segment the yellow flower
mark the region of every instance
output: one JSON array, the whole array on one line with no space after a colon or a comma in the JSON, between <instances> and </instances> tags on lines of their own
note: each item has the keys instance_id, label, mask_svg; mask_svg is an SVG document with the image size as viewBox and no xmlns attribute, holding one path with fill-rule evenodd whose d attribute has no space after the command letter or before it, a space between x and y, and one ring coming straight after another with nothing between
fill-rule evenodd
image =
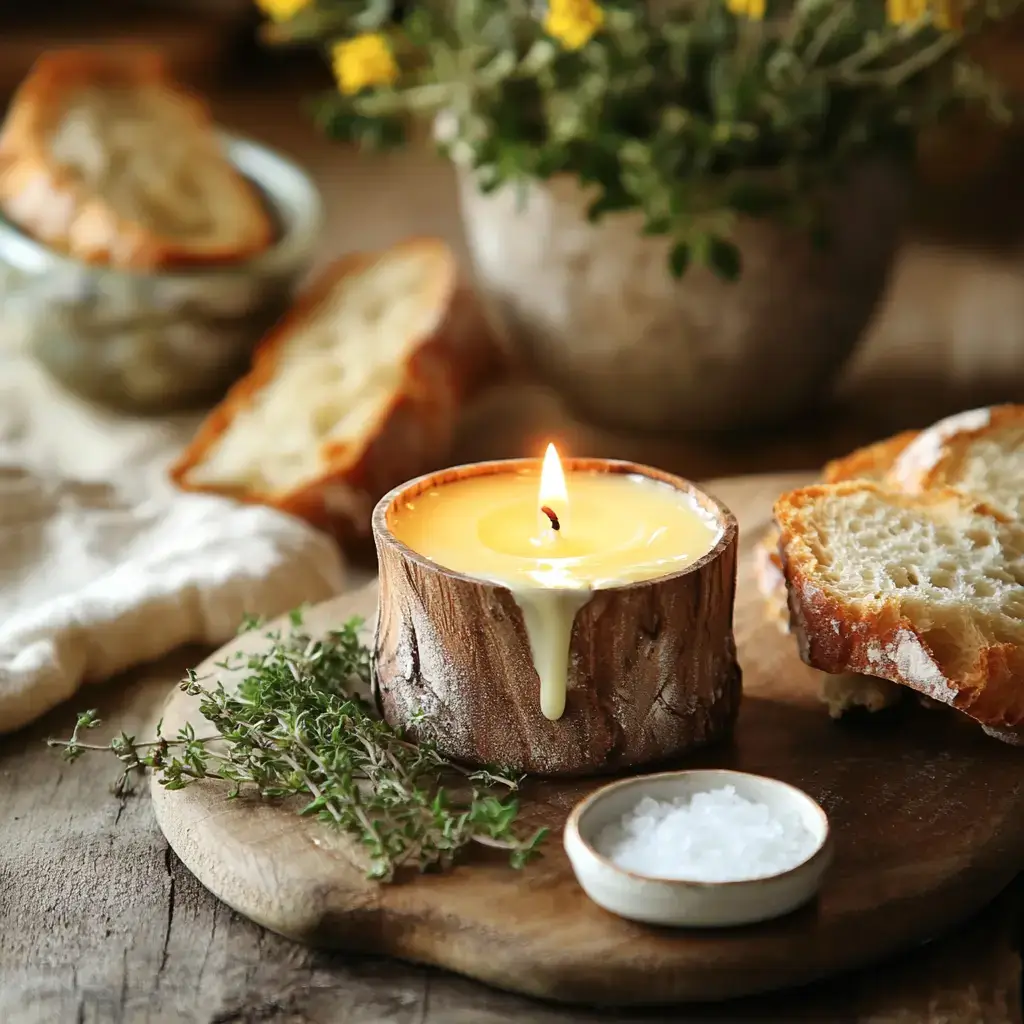
<instances>
[{"instance_id":1,"label":"yellow flower","mask_svg":"<svg viewBox=\"0 0 1024 1024\"><path fill-rule=\"evenodd\" d=\"M582 48L604 24L605 17L603 9L593 0L549 0L544 22L544 26L549 35L560 41L566 49L575 50Z\"/></svg>"},{"instance_id":2,"label":"yellow flower","mask_svg":"<svg viewBox=\"0 0 1024 1024\"><path fill-rule=\"evenodd\" d=\"M257 7L274 21L279 22L287 21L294 17L298 12L309 5L312 0L256 0Z\"/></svg>"},{"instance_id":3,"label":"yellow flower","mask_svg":"<svg viewBox=\"0 0 1024 1024\"><path fill-rule=\"evenodd\" d=\"M763 20L766 9L766 0L727 0L728 9L735 15L749 18L753 20Z\"/></svg>"},{"instance_id":4,"label":"yellow flower","mask_svg":"<svg viewBox=\"0 0 1024 1024\"><path fill-rule=\"evenodd\" d=\"M896 26L921 21L930 15L933 24L942 31L956 30L962 27L963 0L887 0L887 21Z\"/></svg>"},{"instance_id":5,"label":"yellow flower","mask_svg":"<svg viewBox=\"0 0 1024 1024\"><path fill-rule=\"evenodd\" d=\"M386 40L380 33L366 33L337 44L333 48L333 69L341 91L347 95L354 95L366 87L395 83L399 70Z\"/></svg>"}]
</instances>

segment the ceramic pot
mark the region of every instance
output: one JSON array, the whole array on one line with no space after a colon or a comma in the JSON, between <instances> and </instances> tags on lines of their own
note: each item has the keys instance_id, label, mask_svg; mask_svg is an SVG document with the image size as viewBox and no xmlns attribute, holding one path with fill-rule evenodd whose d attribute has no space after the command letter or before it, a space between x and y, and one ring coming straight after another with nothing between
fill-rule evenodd
<instances>
[{"instance_id":1,"label":"ceramic pot","mask_svg":"<svg viewBox=\"0 0 1024 1024\"><path fill-rule=\"evenodd\" d=\"M738 218L733 235L744 262L740 280L730 283L693 264L678 281L668 270L669 241L641 235L642 217L633 211L609 214L593 225L586 218L587 197L575 179L563 175L546 182L525 182L483 194L469 171L459 169L462 211L477 278L496 328L541 377L558 389L580 413L606 425L645 430L719 430L770 424L805 411L827 395L862 334L884 290L899 235L905 198L902 174L886 164L860 165L827 198L831 240L817 246L807 233L769 219Z\"/></svg>"},{"instance_id":2,"label":"ceramic pot","mask_svg":"<svg viewBox=\"0 0 1024 1024\"><path fill-rule=\"evenodd\" d=\"M236 264L138 272L90 264L68 257L40 243L0 216L0 345L28 350L69 390L91 400L133 414L171 412L216 401L249 366L254 346L290 305L295 285L311 263L322 222L322 205L315 185L304 171L285 157L252 141L224 135L226 155L261 194L280 230L274 244L258 256Z\"/></svg>"}]
</instances>

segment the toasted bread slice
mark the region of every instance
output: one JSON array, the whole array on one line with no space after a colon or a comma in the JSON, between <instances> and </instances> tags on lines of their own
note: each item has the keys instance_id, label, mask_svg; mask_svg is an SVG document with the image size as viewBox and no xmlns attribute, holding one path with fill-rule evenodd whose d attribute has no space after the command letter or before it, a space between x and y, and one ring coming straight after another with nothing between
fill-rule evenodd
<instances>
[{"instance_id":1,"label":"toasted bread slice","mask_svg":"<svg viewBox=\"0 0 1024 1024\"><path fill-rule=\"evenodd\" d=\"M949 489L912 495L864 481L807 487L781 497L774 508L781 535L781 552L788 580L791 619L804 661L828 673L857 672L892 680L962 710L997 734L1024 726L1024 523L995 518L987 507Z\"/></svg>"},{"instance_id":2,"label":"toasted bread slice","mask_svg":"<svg viewBox=\"0 0 1024 1024\"><path fill-rule=\"evenodd\" d=\"M912 493L943 488L951 488L986 503L1000 515L1013 518L1024 518L1024 405L1007 405L970 411L944 419L923 432L899 454L887 476L891 484Z\"/></svg>"},{"instance_id":3,"label":"toasted bread slice","mask_svg":"<svg viewBox=\"0 0 1024 1024\"><path fill-rule=\"evenodd\" d=\"M14 97L0 136L0 209L7 218L43 243L82 261L142 271L184 264L215 264L245 260L266 249L274 239L274 227L256 192L225 157L206 105L171 81L158 53L132 48L53 50L40 57Z\"/></svg>"},{"instance_id":4,"label":"toasted bread slice","mask_svg":"<svg viewBox=\"0 0 1024 1024\"><path fill-rule=\"evenodd\" d=\"M822 480L826 483L835 483L856 480L865 480L875 482L883 481L892 469L895 462L907 448L919 435L919 431L912 430L902 432L891 437L856 450L849 455L827 462L822 471Z\"/></svg>"},{"instance_id":5,"label":"toasted bread slice","mask_svg":"<svg viewBox=\"0 0 1024 1024\"><path fill-rule=\"evenodd\" d=\"M847 456L828 462L821 473L825 483L832 483L860 479L875 481L883 481L891 470L895 461L918 435L918 431L907 431L859 449ZM773 524L755 548L755 570L758 587L766 601L766 615L784 632L789 632L789 616L785 577L779 552L779 531Z\"/></svg>"},{"instance_id":6,"label":"toasted bread slice","mask_svg":"<svg viewBox=\"0 0 1024 1024\"><path fill-rule=\"evenodd\" d=\"M906 689L891 681L850 672L835 674L822 673L819 682L819 695L832 718L839 719L859 709L877 713L901 703ZM784 633L790 633L790 617L786 578L779 549L780 537L778 526L772 525L761 540L755 552L755 570L759 588L764 596L766 616ZM891 468L894 459L917 435L917 431L907 431L857 450L847 456L828 462L821 472L827 482L861 479L881 481Z\"/></svg>"},{"instance_id":7,"label":"toasted bread slice","mask_svg":"<svg viewBox=\"0 0 1024 1024\"><path fill-rule=\"evenodd\" d=\"M861 708L871 712L879 712L900 702L906 691L896 683L853 673L829 674L820 672L819 687L819 698L827 706L830 717L838 719ZM773 525L759 541L754 552L755 579L765 601L765 618L785 634L790 633L790 618L786 580L779 549L780 533Z\"/></svg>"},{"instance_id":8,"label":"toasted bread slice","mask_svg":"<svg viewBox=\"0 0 1024 1024\"><path fill-rule=\"evenodd\" d=\"M838 719L862 707L873 714L896 705L903 699L905 692L899 685L888 680L853 673L823 674L820 679L819 694L831 717ZM855 479L882 480L891 469L893 462L917 435L917 431L907 431L859 449L847 456L828 462L823 469L823 478L827 483ZM755 549L755 571L759 589L764 597L766 616L784 633L791 631L786 578L779 549L780 535L777 527L772 525Z\"/></svg>"},{"instance_id":9,"label":"toasted bread slice","mask_svg":"<svg viewBox=\"0 0 1024 1024\"><path fill-rule=\"evenodd\" d=\"M443 465L462 403L500 365L472 295L458 289L456 261L448 248L438 240L411 240L384 252L351 254L332 265L260 344L251 370L210 415L170 473L183 489L213 492L274 506L330 530L344 540L369 535L372 506L392 486Z\"/></svg>"}]
</instances>

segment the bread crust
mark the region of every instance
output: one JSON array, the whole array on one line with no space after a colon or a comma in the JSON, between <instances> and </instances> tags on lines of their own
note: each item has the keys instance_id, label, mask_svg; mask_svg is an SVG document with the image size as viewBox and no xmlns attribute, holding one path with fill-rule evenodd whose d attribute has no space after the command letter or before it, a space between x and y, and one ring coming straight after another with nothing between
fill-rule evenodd
<instances>
[{"instance_id":1,"label":"bread crust","mask_svg":"<svg viewBox=\"0 0 1024 1024\"><path fill-rule=\"evenodd\" d=\"M50 51L41 55L15 94L0 136L0 209L13 222L40 241L65 254L90 263L135 270L243 261L264 251L274 240L274 226L253 188L224 158L207 104L172 80L160 53L140 47L94 47ZM60 165L50 153L50 136L69 98L82 89L106 85L136 89L155 88L167 93L195 125L195 137L189 141L203 160L222 161L225 178L236 191L242 214L230 245L215 239L176 239L119 213L108 197L85 184L73 170Z\"/></svg>"},{"instance_id":2,"label":"bread crust","mask_svg":"<svg viewBox=\"0 0 1024 1024\"><path fill-rule=\"evenodd\" d=\"M859 479L882 480L891 469L895 460L918 435L918 431L910 430L861 448L846 456L830 461L823 467L822 477L825 484ZM773 524L755 547L755 579L765 601L765 616L784 632L789 632L789 613L787 601L786 579L778 549L780 540L778 528Z\"/></svg>"},{"instance_id":3,"label":"bread crust","mask_svg":"<svg viewBox=\"0 0 1024 1024\"><path fill-rule=\"evenodd\" d=\"M887 503L920 510L954 501L985 516L991 511L949 490L910 495L868 482L858 481L828 485L816 485L785 494L776 502L774 513L781 535L780 552L789 587L790 618L804 662L828 673L854 672L892 680L960 710L995 731L1014 730L1024 723L1024 651L1008 643L994 643L980 649L975 663L966 671L955 671L944 654L933 647L893 601L880 601L869 607L853 607L819 585L818 560L803 534L801 517L806 509L827 496L840 496L869 491L882 495Z\"/></svg>"},{"instance_id":4,"label":"bread crust","mask_svg":"<svg viewBox=\"0 0 1024 1024\"><path fill-rule=\"evenodd\" d=\"M371 512L377 499L397 484L440 467L447 454L462 407L469 397L503 371L503 357L487 331L483 315L470 290L459 286L456 262L448 247L436 239L411 239L384 253L355 253L342 257L324 271L257 347L250 373L236 383L219 406L212 411L170 471L171 479L182 489L224 494L246 502L266 504L297 516L331 533L343 544L358 544L369 537ZM240 411L252 404L255 395L274 379L283 346L292 332L300 329L342 278L363 272L384 256L419 253L436 264L428 300L438 311L437 324L428 336L417 340L387 405L382 409L360 445L323 444L319 452L321 473L298 489L287 491L260 491L191 483L188 473L200 464Z\"/></svg>"},{"instance_id":5,"label":"bread crust","mask_svg":"<svg viewBox=\"0 0 1024 1024\"><path fill-rule=\"evenodd\" d=\"M835 483L860 479L873 480L882 480L889 471L897 458L919 434L917 430L910 430L861 448L848 455L828 462L823 468L822 478L825 483Z\"/></svg>"},{"instance_id":6,"label":"bread crust","mask_svg":"<svg viewBox=\"0 0 1024 1024\"><path fill-rule=\"evenodd\" d=\"M912 493L945 488L965 490L957 485L959 467L974 442L987 436L996 434L1008 428L1024 428L1024 405L1006 405L973 410L946 418L920 434L916 441L903 450L893 464L887 478L890 484ZM1013 514L1013 510L1002 510L1003 514Z\"/></svg>"}]
</instances>

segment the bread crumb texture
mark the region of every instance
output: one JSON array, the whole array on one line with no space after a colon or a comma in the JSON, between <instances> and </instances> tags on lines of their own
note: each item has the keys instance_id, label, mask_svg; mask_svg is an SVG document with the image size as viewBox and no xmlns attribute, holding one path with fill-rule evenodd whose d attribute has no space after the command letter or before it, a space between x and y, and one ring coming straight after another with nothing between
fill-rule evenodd
<instances>
[{"instance_id":1,"label":"bread crumb texture","mask_svg":"<svg viewBox=\"0 0 1024 1024\"><path fill-rule=\"evenodd\" d=\"M445 465L460 412L469 398L503 371L500 351L486 330L479 303L459 281L456 258L442 240L414 237L379 253L349 253L328 266L259 344L250 370L209 415L170 472L177 486L272 505L332 532L340 541L369 539L374 502L398 484Z\"/></svg>"},{"instance_id":2,"label":"bread crumb texture","mask_svg":"<svg viewBox=\"0 0 1024 1024\"><path fill-rule=\"evenodd\" d=\"M300 328L281 334L274 373L265 386L253 391L247 404L239 407L230 423L205 453L205 459L187 471L186 480L192 485L217 484L259 494L286 494L316 479L323 471L325 446L357 447L373 436L375 423L402 388L410 352L436 329L444 307L423 298L431 292L436 266L414 250L376 261L358 273L341 277L308 311Z\"/></svg>"},{"instance_id":3,"label":"bread crumb texture","mask_svg":"<svg viewBox=\"0 0 1024 1024\"><path fill-rule=\"evenodd\" d=\"M983 501L997 514L1009 518L1024 518L1024 406L1007 406L967 411L941 421L919 435L917 439L903 450L893 465L889 480L892 485L912 493L945 488L950 488Z\"/></svg>"},{"instance_id":4,"label":"bread crumb texture","mask_svg":"<svg viewBox=\"0 0 1024 1024\"><path fill-rule=\"evenodd\" d=\"M274 227L256 191L227 159L206 104L172 80L159 54L144 49L100 47L51 51L40 57L14 97L0 136L0 205L7 217L35 238L71 256L90 262L137 270L206 263L217 264L245 260L265 250L274 240Z\"/></svg>"},{"instance_id":5,"label":"bread crumb texture","mask_svg":"<svg viewBox=\"0 0 1024 1024\"><path fill-rule=\"evenodd\" d=\"M863 671L907 684L930 697L979 714L991 726L1014 726L1024 721L1024 528L1018 520L1006 521L954 491L927 492L917 497L866 482L810 487L782 497L776 507L796 626L806 660L825 671Z\"/></svg>"}]
</instances>

